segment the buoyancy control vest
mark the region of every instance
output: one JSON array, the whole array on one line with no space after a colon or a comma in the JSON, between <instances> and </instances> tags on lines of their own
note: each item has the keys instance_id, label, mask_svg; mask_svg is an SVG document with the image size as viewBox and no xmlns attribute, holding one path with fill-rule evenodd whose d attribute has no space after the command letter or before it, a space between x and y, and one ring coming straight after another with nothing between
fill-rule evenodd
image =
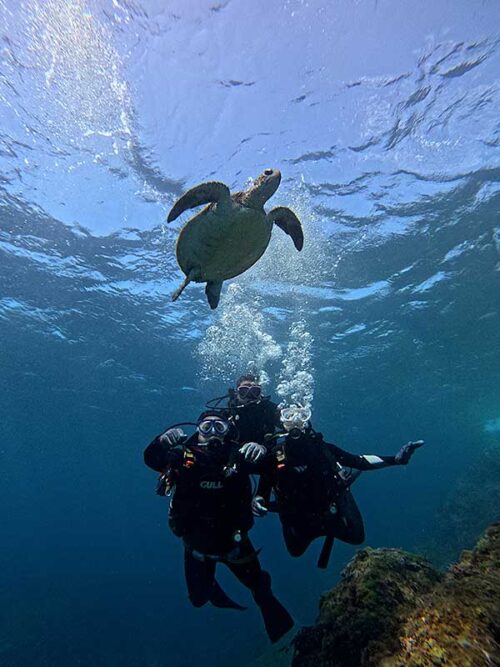
<instances>
[{"instance_id":1,"label":"buoyancy control vest","mask_svg":"<svg viewBox=\"0 0 500 667\"><path fill-rule=\"evenodd\" d=\"M190 447L183 447L182 460L176 465L171 466L168 472L172 494L169 513L169 525L175 534L184 538L189 547L203 553L224 553L235 546L231 542L235 534L247 532L253 524L253 516L251 511L252 487L250 476L240 469L237 446L232 446L228 456L224 461L212 459L209 455Z\"/></svg>"},{"instance_id":2,"label":"buoyancy control vest","mask_svg":"<svg viewBox=\"0 0 500 667\"><path fill-rule=\"evenodd\" d=\"M310 430L301 438L297 440L292 439L288 434L276 434L272 439L275 443L271 448L274 467L274 489L280 514L313 513L321 513L326 512L344 487L340 475L341 468L332 452L324 441L321 433Z\"/></svg>"}]
</instances>

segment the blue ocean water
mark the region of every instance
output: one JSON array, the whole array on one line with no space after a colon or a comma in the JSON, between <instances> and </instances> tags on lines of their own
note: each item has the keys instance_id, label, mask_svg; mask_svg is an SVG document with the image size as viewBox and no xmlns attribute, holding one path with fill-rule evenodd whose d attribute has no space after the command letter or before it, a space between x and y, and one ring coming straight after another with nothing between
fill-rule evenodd
<instances>
[{"instance_id":1,"label":"blue ocean water","mask_svg":"<svg viewBox=\"0 0 500 667\"><path fill-rule=\"evenodd\" d=\"M255 665L273 657L254 607L242 614L190 607L183 582L181 545L166 527L166 503L154 495L155 475L142 464L142 449L170 423L194 419L208 398L220 395L251 362L268 375L268 391L275 397L291 373L300 372L312 400L314 425L330 439L351 452L391 454L411 438L427 441L409 467L364 474L355 488L370 546L400 546L434 554L457 525L464 531L462 547L498 515L498 506L483 498L490 481L486 467L476 496L467 485L468 474L499 448L500 257L500 5L494 0L366 0L310 1L172 0L0 0L0 504L2 508L0 664L141 666ZM293 207L304 225L305 247L300 255L277 229L262 261L224 287L220 308L210 312L201 286L190 285L176 304L168 297L182 279L173 251L180 224L166 226L165 217L174 199L189 187L206 180L223 180L235 192L268 167L281 169L284 180L270 204ZM252 535L277 591L300 625L314 622L319 594L333 584L355 548L336 544L328 572L315 569L319 544L297 561L286 554L274 516L258 522ZM465 487L470 516L455 515L448 499ZM224 575L223 584L238 601L248 602L247 592Z\"/></svg>"}]
</instances>

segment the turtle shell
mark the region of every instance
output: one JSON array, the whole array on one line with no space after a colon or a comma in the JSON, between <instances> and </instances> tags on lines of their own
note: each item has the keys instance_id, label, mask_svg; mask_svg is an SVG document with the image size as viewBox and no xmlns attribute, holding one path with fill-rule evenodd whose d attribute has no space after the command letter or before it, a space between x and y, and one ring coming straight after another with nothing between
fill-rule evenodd
<instances>
[{"instance_id":1,"label":"turtle shell","mask_svg":"<svg viewBox=\"0 0 500 667\"><path fill-rule=\"evenodd\" d=\"M233 200L230 207L221 208L219 204L211 204L188 221L181 230L177 241L176 250L177 260L181 269L187 275L193 272L191 278L194 282L222 281L232 278L244 272L256 262L265 251L271 238L272 224L267 218L263 209L258 210L241 205Z\"/></svg>"}]
</instances>

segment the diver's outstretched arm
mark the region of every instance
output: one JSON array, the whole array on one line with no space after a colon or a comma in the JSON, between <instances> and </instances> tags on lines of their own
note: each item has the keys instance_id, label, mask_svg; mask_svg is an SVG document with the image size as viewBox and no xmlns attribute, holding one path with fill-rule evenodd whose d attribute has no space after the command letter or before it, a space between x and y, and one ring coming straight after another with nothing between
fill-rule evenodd
<instances>
[{"instance_id":1,"label":"diver's outstretched arm","mask_svg":"<svg viewBox=\"0 0 500 667\"><path fill-rule=\"evenodd\" d=\"M425 441L421 441L410 442L403 446L395 456L383 456L371 454L359 455L352 454L332 444L324 443L327 447L331 449L338 462L343 466L365 471L373 470L398 465L404 465L408 463L415 450L423 445Z\"/></svg>"}]
</instances>

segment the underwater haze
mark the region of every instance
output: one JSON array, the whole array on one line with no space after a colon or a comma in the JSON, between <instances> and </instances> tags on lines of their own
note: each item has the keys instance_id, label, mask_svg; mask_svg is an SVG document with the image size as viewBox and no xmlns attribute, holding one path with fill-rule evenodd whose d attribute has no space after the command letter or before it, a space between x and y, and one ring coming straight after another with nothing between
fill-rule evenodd
<instances>
[{"instance_id":1,"label":"underwater haze","mask_svg":"<svg viewBox=\"0 0 500 667\"><path fill-rule=\"evenodd\" d=\"M314 426L342 448L357 453L394 454L407 440L426 440L409 466L363 474L354 490L365 520L368 545L412 548L443 564L457 555L497 516L500 431L500 2L494 0L87 0L0 0L0 446L2 527L0 557L0 663L5 666L118 666L259 665L288 657L271 650L255 606L242 613L189 606L183 577L182 544L167 530L167 502L155 495L155 474L143 465L142 449L169 423L195 419L208 399L223 394L241 371L256 367L267 380L266 392L285 402L296 396L312 405ZM184 190L206 180L222 180L234 191L243 189L268 166L282 171L282 184L270 204L291 207L302 221L306 243L300 254L278 228L263 259L243 275L224 284L220 308L210 311L201 285L191 284L174 304L169 297L183 278L174 255L180 223L164 224L172 203ZM335 543L328 571L316 570L319 543L293 561L285 551L277 518L259 519L252 535L276 592L300 625L314 623L320 593L333 585L356 548ZM239 602L249 604L247 591L224 575L221 583Z\"/></svg>"}]
</instances>

